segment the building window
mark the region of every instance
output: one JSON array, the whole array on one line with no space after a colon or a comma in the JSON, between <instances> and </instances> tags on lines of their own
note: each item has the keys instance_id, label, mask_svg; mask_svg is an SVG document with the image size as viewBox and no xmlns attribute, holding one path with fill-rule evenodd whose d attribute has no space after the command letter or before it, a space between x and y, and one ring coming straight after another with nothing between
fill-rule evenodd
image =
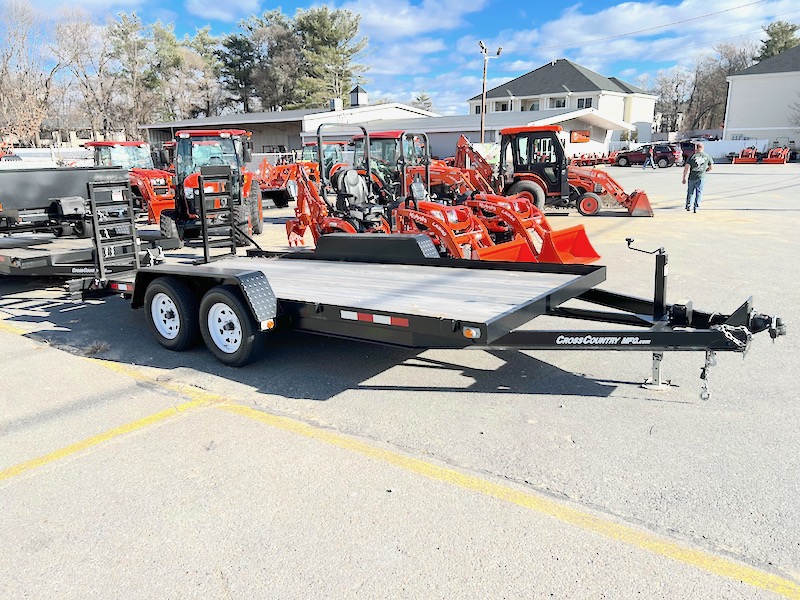
<instances>
[{"instance_id":1,"label":"building window","mask_svg":"<svg viewBox=\"0 0 800 600\"><path fill-rule=\"evenodd\" d=\"M577 108L581 109L582 108L591 108L592 106L592 98L579 98L577 102Z\"/></svg>"},{"instance_id":2,"label":"building window","mask_svg":"<svg viewBox=\"0 0 800 600\"><path fill-rule=\"evenodd\" d=\"M553 109L554 108L562 108L566 107L566 98L550 98L549 103L549 108Z\"/></svg>"},{"instance_id":3,"label":"building window","mask_svg":"<svg viewBox=\"0 0 800 600\"><path fill-rule=\"evenodd\" d=\"M480 105L476 105L475 108L475 114L480 114L481 112L481 107Z\"/></svg>"},{"instance_id":4,"label":"building window","mask_svg":"<svg viewBox=\"0 0 800 600\"><path fill-rule=\"evenodd\" d=\"M501 112L509 111L508 110L508 103L506 102L495 103L495 110Z\"/></svg>"},{"instance_id":5,"label":"building window","mask_svg":"<svg viewBox=\"0 0 800 600\"><path fill-rule=\"evenodd\" d=\"M531 101L531 104L528 110L531 111L536 111L540 110L540 101L537 99Z\"/></svg>"}]
</instances>

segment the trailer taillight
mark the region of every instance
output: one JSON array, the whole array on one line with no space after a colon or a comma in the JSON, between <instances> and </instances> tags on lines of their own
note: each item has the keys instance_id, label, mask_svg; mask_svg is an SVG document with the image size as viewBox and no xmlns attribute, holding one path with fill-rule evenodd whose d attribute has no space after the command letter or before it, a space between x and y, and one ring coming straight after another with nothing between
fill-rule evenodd
<instances>
[{"instance_id":1,"label":"trailer taillight","mask_svg":"<svg viewBox=\"0 0 800 600\"><path fill-rule=\"evenodd\" d=\"M462 327L462 334L468 339L479 339L481 336L481 331L479 328L471 327Z\"/></svg>"}]
</instances>

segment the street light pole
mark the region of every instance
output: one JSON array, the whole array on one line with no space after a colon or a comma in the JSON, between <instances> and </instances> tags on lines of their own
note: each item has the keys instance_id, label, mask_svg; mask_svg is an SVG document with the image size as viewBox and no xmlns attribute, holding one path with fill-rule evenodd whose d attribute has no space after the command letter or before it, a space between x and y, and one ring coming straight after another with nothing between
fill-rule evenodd
<instances>
[{"instance_id":1,"label":"street light pole","mask_svg":"<svg viewBox=\"0 0 800 600\"><path fill-rule=\"evenodd\" d=\"M479 39L479 46L483 55L483 67L482 90L482 97L480 115L481 115L480 128L480 142L484 144L485 123L486 101L486 92L487 68L489 59L499 57L503 48L499 46L496 52L496 56L492 57L488 56L488 50L484 43Z\"/></svg>"}]
</instances>

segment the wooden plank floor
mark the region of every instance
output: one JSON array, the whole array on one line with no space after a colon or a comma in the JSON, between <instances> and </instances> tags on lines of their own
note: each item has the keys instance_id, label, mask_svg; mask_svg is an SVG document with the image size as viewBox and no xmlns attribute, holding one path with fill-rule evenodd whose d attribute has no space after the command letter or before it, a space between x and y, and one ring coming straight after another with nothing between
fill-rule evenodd
<instances>
[{"instance_id":1,"label":"wooden plank floor","mask_svg":"<svg viewBox=\"0 0 800 600\"><path fill-rule=\"evenodd\" d=\"M441 318L485 322L534 299L542 298L557 289L578 279L579 275L446 268L406 265L392 265L294 260L282 260L239 257L210 264L211 270L231 268L259 270L265 274L277 297L281 299L344 306L366 311L402 313Z\"/></svg>"}]
</instances>

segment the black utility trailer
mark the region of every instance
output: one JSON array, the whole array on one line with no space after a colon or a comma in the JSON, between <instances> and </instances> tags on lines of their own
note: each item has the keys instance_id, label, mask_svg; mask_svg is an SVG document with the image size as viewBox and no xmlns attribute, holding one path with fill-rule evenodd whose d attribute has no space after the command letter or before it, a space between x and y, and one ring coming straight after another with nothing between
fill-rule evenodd
<instances>
[{"instance_id":1,"label":"black utility trailer","mask_svg":"<svg viewBox=\"0 0 800 600\"><path fill-rule=\"evenodd\" d=\"M89 202L87 190L91 184L112 184L127 180L127 172L118 167L48 167L29 169L0 169L0 232L43 231L52 231L62 235L75 234L79 237L87 238L92 236Z\"/></svg>"},{"instance_id":2,"label":"black utility trailer","mask_svg":"<svg viewBox=\"0 0 800 600\"><path fill-rule=\"evenodd\" d=\"M115 292L131 299L133 308L144 308L149 328L162 346L173 351L186 350L202 338L209 349L224 364L238 367L252 360L260 338L276 328L291 328L311 333L416 348L497 347L531 349L647 351L653 353L652 387L662 386L660 366L664 351L705 351L702 397L708 398L705 374L717 351L746 352L753 334L768 330L773 340L786 332L781 319L754 312L749 300L729 315L696 311L690 303L666 304L666 253L657 250L654 299L646 300L597 289L607 274L604 266L485 262L441 258L427 235L332 234L321 237L316 250L279 254L250 249L246 256L236 256L232 203L218 194L205 194L202 178L200 189L203 230L203 257L192 263L140 265L139 252L109 259L107 247L118 242L107 240L102 233L108 227L95 219L96 267L92 275L70 281L72 291ZM544 315L604 323L603 329L533 329L536 318ZM565 307L565 302L578 299L594 308ZM213 227L205 213L205 206L217 206ZM106 201L114 202L115 194L105 194Z\"/></svg>"}]
</instances>

